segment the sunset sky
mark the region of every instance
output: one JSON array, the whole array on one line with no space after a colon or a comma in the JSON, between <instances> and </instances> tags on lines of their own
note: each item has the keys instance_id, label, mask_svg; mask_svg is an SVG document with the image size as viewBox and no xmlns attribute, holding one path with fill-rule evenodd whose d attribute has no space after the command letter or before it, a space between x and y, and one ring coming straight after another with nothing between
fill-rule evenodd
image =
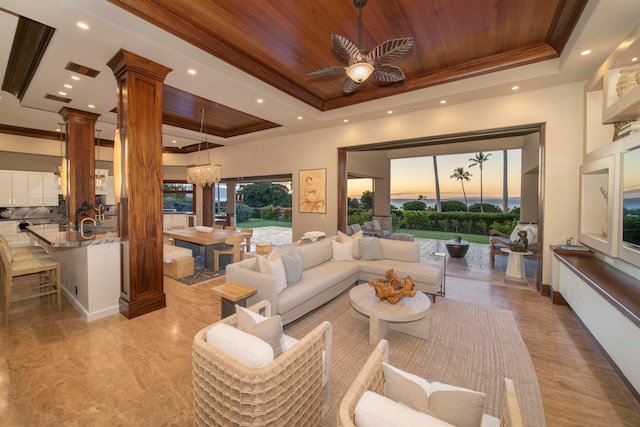
<instances>
[{"instance_id":1,"label":"sunset sky","mask_svg":"<svg viewBox=\"0 0 640 427\"><path fill-rule=\"evenodd\" d=\"M433 164L433 157L424 157L401 159L392 159L391 164L391 198L412 199L422 195L431 201L435 200L435 186ZM479 166L469 167L469 159L475 157L476 152L465 154L443 155L437 156L438 168L440 183L441 199L463 199L462 188L460 181L450 177L456 168L463 167L472 174L470 180L464 183L467 197L480 197L480 173ZM491 154L488 161L483 163L483 198L502 198L502 183L503 157L502 150L484 153ZM520 197L521 154L521 150L508 150L508 165L509 197ZM367 179L349 180L348 197L359 198L363 191L371 190L371 181Z\"/></svg>"}]
</instances>

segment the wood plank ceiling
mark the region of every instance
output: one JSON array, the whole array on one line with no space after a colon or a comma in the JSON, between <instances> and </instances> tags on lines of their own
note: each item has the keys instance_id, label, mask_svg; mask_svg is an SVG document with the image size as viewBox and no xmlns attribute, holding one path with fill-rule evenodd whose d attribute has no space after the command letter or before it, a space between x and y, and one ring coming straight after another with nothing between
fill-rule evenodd
<instances>
[{"instance_id":1,"label":"wood plank ceiling","mask_svg":"<svg viewBox=\"0 0 640 427\"><path fill-rule=\"evenodd\" d=\"M345 96L341 89L344 76L338 75L322 78L309 78L306 73L320 68L343 64L331 51L330 34L342 34L358 45L358 11L352 0L107 0L312 106L324 111L456 80L559 57L588 0L369 0L362 12L362 49L369 49L391 38L414 37L414 46L410 54L393 62L405 72L405 82L388 85L371 82L362 85L351 95Z\"/></svg>"}]
</instances>

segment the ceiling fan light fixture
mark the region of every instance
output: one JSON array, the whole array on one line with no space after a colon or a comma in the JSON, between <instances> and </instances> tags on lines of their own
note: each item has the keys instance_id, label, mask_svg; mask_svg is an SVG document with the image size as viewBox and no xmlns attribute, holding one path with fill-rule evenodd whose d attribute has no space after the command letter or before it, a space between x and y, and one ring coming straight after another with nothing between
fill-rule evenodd
<instances>
[{"instance_id":1,"label":"ceiling fan light fixture","mask_svg":"<svg viewBox=\"0 0 640 427\"><path fill-rule=\"evenodd\" d=\"M350 65L346 70L346 73L349 78L355 82L360 83L368 79L374 70L374 66L366 62L361 62Z\"/></svg>"}]
</instances>

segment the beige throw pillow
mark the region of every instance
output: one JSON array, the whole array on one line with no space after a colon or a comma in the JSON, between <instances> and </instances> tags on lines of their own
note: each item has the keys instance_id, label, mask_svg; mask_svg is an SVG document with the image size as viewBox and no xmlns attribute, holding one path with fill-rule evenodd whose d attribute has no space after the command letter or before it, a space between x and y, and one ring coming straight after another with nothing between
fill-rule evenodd
<instances>
[{"instance_id":1,"label":"beige throw pillow","mask_svg":"<svg viewBox=\"0 0 640 427\"><path fill-rule=\"evenodd\" d=\"M275 359L283 352L283 330L280 316L265 317L237 305L236 306L237 327L244 332L255 336L266 342L272 347Z\"/></svg>"}]
</instances>

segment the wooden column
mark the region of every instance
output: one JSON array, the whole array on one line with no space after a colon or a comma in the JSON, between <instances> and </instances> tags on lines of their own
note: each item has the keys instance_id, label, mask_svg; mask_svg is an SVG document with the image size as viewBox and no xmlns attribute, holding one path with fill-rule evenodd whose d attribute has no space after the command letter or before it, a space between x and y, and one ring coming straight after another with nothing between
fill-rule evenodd
<instances>
[{"instance_id":1,"label":"wooden column","mask_svg":"<svg viewBox=\"0 0 640 427\"><path fill-rule=\"evenodd\" d=\"M100 115L64 107L58 112L65 122L66 146L66 155L68 163L68 194L66 198L66 207L67 221L75 225L75 215L77 210L85 201L92 206L95 204L95 122Z\"/></svg>"},{"instance_id":2,"label":"wooden column","mask_svg":"<svg viewBox=\"0 0 640 427\"><path fill-rule=\"evenodd\" d=\"M206 226L210 226L215 223L214 218L214 208L213 210L214 202L214 191L212 186L205 186L202 190L203 197L202 208L203 216L203 220L202 225Z\"/></svg>"},{"instance_id":3,"label":"wooden column","mask_svg":"<svg viewBox=\"0 0 640 427\"><path fill-rule=\"evenodd\" d=\"M119 232L123 241L121 254L122 270L122 284L120 302L120 312L129 319L165 307L166 299L163 288L162 240L162 88L164 79L171 69L121 49L107 64L113 71L117 81L117 125L120 130L122 144L121 159L113 159L123 165L124 183L124 193L119 201Z\"/></svg>"}]
</instances>

